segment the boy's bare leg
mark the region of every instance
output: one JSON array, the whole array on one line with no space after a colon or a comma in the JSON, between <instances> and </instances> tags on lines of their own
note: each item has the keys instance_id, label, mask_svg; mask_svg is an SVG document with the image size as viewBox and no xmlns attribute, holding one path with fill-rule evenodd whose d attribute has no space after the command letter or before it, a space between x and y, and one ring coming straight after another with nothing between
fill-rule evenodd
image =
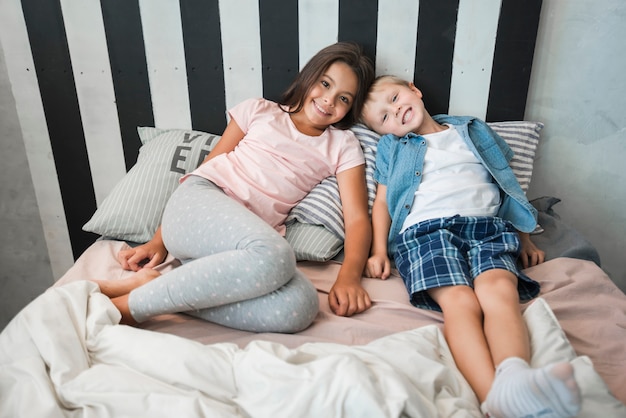
<instances>
[{"instance_id":1,"label":"boy's bare leg","mask_svg":"<svg viewBox=\"0 0 626 418\"><path fill-rule=\"evenodd\" d=\"M530 340L526 324L522 316L517 287L517 279L516 275L506 270L498 269L492 269L481 274L474 280L474 292L484 316L483 332L487 341L494 365L497 366L508 357L517 357L530 362Z\"/></svg>"},{"instance_id":2,"label":"boy's bare leg","mask_svg":"<svg viewBox=\"0 0 626 418\"><path fill-rule=\"evenodd\" d=\"M448 286L429 290L429 294L442 308L444 319L444 335L457 366L474 391L481 403L485 400L490 389L495 376L495 369L487 342L483 330L483 318L482 311L473 289L467 286L461 285L457 286Z\"/></svg>"},{"instance_id":3,"label":"boy's bare leg","mask_svg":"<svg viewBox=\"0 0 626 418\"><path fill-rule=\"evenodd\" d=\"M536 369L530 368L530 341L527 328L521 313L517 288L517 277L511 272L496 269L483 273L476 278L474 283L476 295L484 314L484 331L494 363L497 367L496 376L485 402L482 406L486 412L500 416L521 416L555 418L575 416L580 408L580 395L571 364L563 362Z\"/></svg>"},{"instance_id":4,"label":"boy's bare leg","mask_svg":"<svg viewBox=\"0 0 626 418\"><path fill-rule=\"evenodd\" d=\"M452 286L429 290L429 294L441 307L444 314L444 334L457 366L476 394L485 413L497 416L522 416L550 418L574 417L580 408L580 395L571 364L564 362L533 370L529 365L530 347L528 332L519 307L516 275L504 270L491 270L476 277L474 290L466 286ZM496 374L494 364L498 366Z\"/></svg>"},{"instance_id":5,"label":"boy's bare leg","mask_svg":"<svg viewBox=\"0 0 626 418\"><path fill-rule=\"evenodd\" d=\"M125 279L119 280L91 280L99 286L101 293L113 299L121 296L126 295L135 289L152 280L161 275L161 273L153 269L144 268Z\"/></svg>"}]
</instances>

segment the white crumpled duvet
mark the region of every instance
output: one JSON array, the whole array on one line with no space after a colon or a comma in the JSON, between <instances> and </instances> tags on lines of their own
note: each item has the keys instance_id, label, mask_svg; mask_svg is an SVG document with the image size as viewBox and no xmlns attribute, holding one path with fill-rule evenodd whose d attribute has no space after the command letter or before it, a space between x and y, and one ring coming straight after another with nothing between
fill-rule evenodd
<instances>
[{"instance_id":1,"label":"white crumpled duvet","mask_svg":"<svg viewBox=\"0 0 626 418\"><path fill-rule=\"evenodd\" d=\"M330 343L308 343L291 350L278 343L255 341L242 348L230 343L206 345L176 336L119 325L119 313L93 282L77 281L48 290L19 313L0 335L0 417L241 417L477 417L481 416L477 399L455 366L440 329L433 325L391 335L361 347ZM532 336L533 364L540 365L563 359L572 361L584 396L582 416L626 417L625 406L611 396L587 357L576 356L546 303L539 298L524 313Z\"/></svg>"}]
</instances>

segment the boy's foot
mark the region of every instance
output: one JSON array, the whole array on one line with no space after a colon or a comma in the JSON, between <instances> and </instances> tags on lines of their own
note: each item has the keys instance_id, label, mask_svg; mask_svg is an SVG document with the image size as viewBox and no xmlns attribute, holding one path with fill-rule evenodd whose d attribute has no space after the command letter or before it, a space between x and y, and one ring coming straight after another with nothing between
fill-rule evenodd
<instances>
[{"instance_id":1,"label":"boy's foot","mask_svg":"<svg viewBox=\"0 0 626 418\"><path fill-rule=\"evenodd\" d=\"M489 417L507 418L511 417L544 418L556 418L573 417L579 412L581 402L579 389L574 377L574 371L572 365L567 362L559 363L536 369L531 369L527 362L519 358L508 358L498 366L494 383L482 407Z\"/></svg>"}]
</instances>

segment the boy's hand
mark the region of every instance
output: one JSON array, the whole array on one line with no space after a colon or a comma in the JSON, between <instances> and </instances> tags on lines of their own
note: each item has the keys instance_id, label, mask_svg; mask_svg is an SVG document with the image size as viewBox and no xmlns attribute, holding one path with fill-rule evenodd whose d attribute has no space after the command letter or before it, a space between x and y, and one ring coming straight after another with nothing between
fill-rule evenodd
<instances>
[{"instance_id":1,"label":"boy's hand","mask_svg":"<svg viewBox=\"0 0 626 418\"><path fill-rule=\"evenodd\" d=\"M540 249L532 242L530 238L530 233L519 233L521 245L520 259L524 268L526 268L537 265L544 262L545 258L545 252Z\"/></svg>"},{"instance_id":2,"label":"boy's hand","mask_svg":"<svg viewBox=\"0 0 626 418\"><path fill-rule=\"evenodd\" d=\"M368 277L379 278L383 280L387 279L391 273L391 264L388 256L384 255L372 255L368 260L366 265L365 272L365 276Z\"/></svg>"},{"instance_id":3,"label":"boy's hand","mask_svg":"<svg viewBox=\"0 0 626 418\"><path fill-rule=\"evenodd\" d=\"M344 284L339 281L336 281L329 293L328 297L331 310L338 316L351 316L363 312L371 307L371 301L369 295L360 284L361 283Z\"/></svg>"}]
</instances>

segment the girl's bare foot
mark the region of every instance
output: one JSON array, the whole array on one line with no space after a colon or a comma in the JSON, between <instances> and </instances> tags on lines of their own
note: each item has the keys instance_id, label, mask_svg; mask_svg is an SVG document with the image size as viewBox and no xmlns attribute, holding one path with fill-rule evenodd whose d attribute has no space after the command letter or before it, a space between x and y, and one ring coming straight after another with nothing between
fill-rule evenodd
<instances>
[{"instance_id":1,"label":"girl's bare foot","mask_svg":"<svg viewBox=\"0 0 626 418\"><path fill-rule=\"evenodd\" d=\"M110 298L116 298L127 294L131 291L145 284L161 275L161 273L156 270L149 268L144 268L125 279L119 280L91 280L99 286L101 293L102 293Z\"/></svg>"},{"instance_id":2,"label":"girl's bare foot","mask_svg":"<svg viewBox=\"0 0 626 418\"><path fill-rule=\"evenodd\" d=\"M137 324L137 323L130 313L128 305L128 301L129 295L127 294L122 296L110 299L121 314L120 324L125 325L129 325L133 326Z\"/></svg>"}]
</instances>

